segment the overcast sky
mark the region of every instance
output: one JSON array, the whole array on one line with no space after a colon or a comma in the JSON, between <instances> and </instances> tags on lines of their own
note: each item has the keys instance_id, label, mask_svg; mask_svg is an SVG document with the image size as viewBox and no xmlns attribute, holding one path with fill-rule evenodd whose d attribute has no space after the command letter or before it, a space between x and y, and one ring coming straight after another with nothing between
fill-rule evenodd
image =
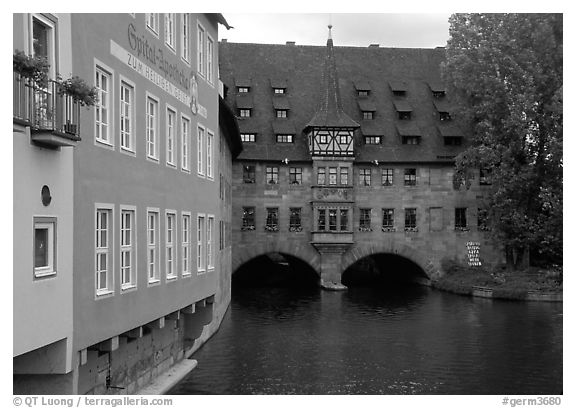
<instances>
[{"instance_id":1,"label":"overcast sky","mask_svg":"<svg viewBox=\"0 0 576 408\"><path fill-rule=\"evenodd\" d=\"M449 13L437 14L382 14L376 13L354 14L344 13L322 14L265 14L261 13L241 14L223 12L224 16L233 29L227 30L221 25L219 37L230 42L278 44L284 44L288 41L294 41L300 45L326 45L329 21L333 24L332 35L335 46L367 46L371 44L379 44L383 47L404 47L433 48L439 46L445 46L448 38L448 23Z\"/></svg>"}]
</instances>

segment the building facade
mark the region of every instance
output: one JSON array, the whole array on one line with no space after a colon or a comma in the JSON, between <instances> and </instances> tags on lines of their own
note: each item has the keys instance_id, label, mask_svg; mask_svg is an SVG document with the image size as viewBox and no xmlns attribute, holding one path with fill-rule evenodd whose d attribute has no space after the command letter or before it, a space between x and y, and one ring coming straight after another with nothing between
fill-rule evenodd
<instances>
[{"instance_id":1,"label":"building facade","mask_svg":"<svg viewBox=\"0 0 576 408\"><path fill-rule=\"evenodd\" d=\"M228 24L220 14L76 14L65 16L68 27L67 44L53 49L70 55L70 65L57 67L63 77L78 76L96 88L98 99L96 105L82 112L79 130L82 140L76 145L67 162L69 234L58 232L58 243L62 235L71 260L67 304L70 349L65 385L55 393L134 393L168 368L190 355L218 328L230 298L230 241L224 235L231 218L230 194L225 187L231 184L231 159L241 148L234 119L221 100L218 73L218 26ZM57 17L56 38L64 32ZM26 384L26 376L20 376L14 384Z\"/></svg>"},{"instance_id":2,"label":"building facade","mask_svg":"<svg viewBox=\"0 0 576 408\"><path fill-rule=\"evenodd\" d=\"M228 88L227 100L236 112L245 149L234 163L233 192L233 269L260 255L277 252L303 259L318 272L322 286L335 289L342 288L342 273L355 262L373 254L393 254L414 261L430 278L442 273L442 261L447 259L469 261L470 248L481 248L480 256L484 262L498 262L502 253L486 237L482 198L489 190L489 178L482 172L462 184L454 179L454 158L470 142L451 115L450 97L441 81L440 66L444 58L444 49L388 49L373 45L366 47L335 47L330 37L326 47L299 46L291 42L281 45L220 43L221 78Z\"/></svg>"}]
</instances>

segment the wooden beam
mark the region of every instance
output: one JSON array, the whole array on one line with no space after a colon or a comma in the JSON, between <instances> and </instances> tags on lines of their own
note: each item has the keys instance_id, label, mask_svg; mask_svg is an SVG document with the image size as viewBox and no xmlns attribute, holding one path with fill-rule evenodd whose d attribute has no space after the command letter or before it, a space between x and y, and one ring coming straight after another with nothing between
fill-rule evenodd
<instances>
[{"instance_id":1,"label":"wooden beam","mask_svg":"<svg viewBox=\"0 0 576 408\"><path fill-rule=\"evenodd\" d=\"M80 355L79 361L80 359L80 365L82 366L86 364L88 359L88 351L87 349L83 349L79 351L79 357Z\"/></svg>"},{"instance_id":2,"label":"wooden beam","mask_svg":"<svg viewBox=\"0 0 576 408\"><path fill-rule=\"evenodd\" d=\"M109 352L117 350L119 347L119 336L115 336L102 342L97 345L97 348L101 351Z\"/></svg>"},{"instance_id":3,"label":"wooden beam","mask_svg":"<svg viewBox=\"0 0 576 408\"><path fill-rule=\"evenodd\" d=\"M181 310L182 313L185 314L194 314L196 310L195 305L195 303L189 305L182 309Z\"/></svg>"},{"instance_id":4,"label":"wooden beam","mask_svg":"<svg viewBox=\"0 0 576 408\"><path fill-rule=\"evenodd\" d=\"M121 336L126 337L130 339L135 339L143 337L143 327L141 326L121 334Z\"/></svg>"},{"instance_id":5,"label":"wooden beam","mask_svg":"<svg viewBox=\"0 0 576 408\"><path fill-rule=\"evenodd\" d=\"M166 320L179 320L180 318L180 310L178 310L174 312L169 314L166 316Z\"/></svg>"}]
</instances>

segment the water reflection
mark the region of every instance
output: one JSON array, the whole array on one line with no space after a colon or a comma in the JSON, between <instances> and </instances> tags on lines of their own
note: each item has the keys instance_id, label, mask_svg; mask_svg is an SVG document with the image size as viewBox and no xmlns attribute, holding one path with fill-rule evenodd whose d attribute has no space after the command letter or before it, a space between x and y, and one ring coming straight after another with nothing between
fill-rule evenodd
<instances>
[{"instance_id":1,"label":"water reflection","mask_svg":"<svg viewBox=\"0 0 576 408\"><path fill-rule=\"evenodd\" d=\"M471 298L439 292L425 287L411 286L391 288L352 288L346 292L328 292L313 288L299 290L284 288L234 288L231 307L219 332L195 356L199 367L170 392L177 394L508 394L562 394L562 308L560 304L510 302Z\"/></svg>"}]
</instances>

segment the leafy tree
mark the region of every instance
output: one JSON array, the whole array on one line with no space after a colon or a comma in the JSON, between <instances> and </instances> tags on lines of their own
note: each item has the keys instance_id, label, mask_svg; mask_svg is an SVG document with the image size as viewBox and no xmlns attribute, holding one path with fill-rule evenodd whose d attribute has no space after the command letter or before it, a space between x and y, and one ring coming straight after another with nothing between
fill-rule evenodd
<instances>
[{"instance_id":1,"label":"leafy tree","mask_svg":"<svg viewBox=\"0 0 576 408\"><path fill-rule=\"evenodd\" d=\"M457 101L456 115L460 117L471 139L470 147L457 157L457 174L465 175L472 169L486 169L492 175L493 193L488 199L489 216L495 236L504 243L509 253L521 254L530 248L532 258L558 264L562 264L562 161L563 19L561 14L455 14L450 17L450 38L447 45L447 58L442 70L449 89Z\"/></svg>"}]
</instances>

